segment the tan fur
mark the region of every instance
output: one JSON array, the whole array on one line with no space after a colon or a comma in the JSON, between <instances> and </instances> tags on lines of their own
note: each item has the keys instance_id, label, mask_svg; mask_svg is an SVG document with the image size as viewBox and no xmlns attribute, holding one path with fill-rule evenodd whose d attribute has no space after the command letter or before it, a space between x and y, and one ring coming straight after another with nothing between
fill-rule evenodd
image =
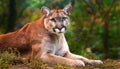
<instances>
[{"instance_id":1,"label":"tan fur","mask_svg":"<svg viewBox=\"0 0 120 69\"><path fill-rule=\"evenodd\" d=\"M37 58L43 61L43 62L47 62L55 64L63 63L74 66L85 66L85 63L92 64L99 64L103 62L99 60L90 60L84 57L78 55L72 54L69 50L69 48L65 38L64 33L66 29L69 24L69 13L71 9L71 6L69 5L64 9L54 10L50 10L47 8L46 7L42 8L42 13L43 11L44 16L37 20L31 23L29 23L23 26L22 28L15 32L7 33L9 34L0 35L0 49L1 51L5 51L8 50L9 47L13 48L17 48L19 52L20 52L23 57ZM66 18L61 18L64 17ZM53 18L55 19L52 19Z\"/></svg>"}]
</instances>

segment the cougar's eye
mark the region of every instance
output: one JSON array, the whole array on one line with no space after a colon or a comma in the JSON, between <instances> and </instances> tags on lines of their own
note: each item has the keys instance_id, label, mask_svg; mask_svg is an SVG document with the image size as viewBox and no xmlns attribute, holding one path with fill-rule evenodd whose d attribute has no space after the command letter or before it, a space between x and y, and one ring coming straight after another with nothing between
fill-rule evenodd
<instances>
[{"instance_id":1,"label":"cougar's eye","mask_svg":"<svg viewBox=\"0 0 120 69\"><path fill-rule=\"evenodd\" d=\"M61 17L62 22L63 21L67 19L67 17Z\"/></svg>"},{"instance_id":2,"label":"cougar's eye","mask_svg":"<svg viewBox=\"0 0 120 69\"><path fill-rule=\"evenodd\" d=\"M53 21L51 22L56 22L55 18L53 18L49 20Z\"/></svg>"}]
</instances>

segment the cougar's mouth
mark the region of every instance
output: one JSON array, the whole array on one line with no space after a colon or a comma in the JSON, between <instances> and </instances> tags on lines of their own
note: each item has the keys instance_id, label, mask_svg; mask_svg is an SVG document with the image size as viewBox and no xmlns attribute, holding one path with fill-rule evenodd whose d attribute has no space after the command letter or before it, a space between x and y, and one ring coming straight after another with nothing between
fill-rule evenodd
<instances>
[{"instance_id":1,"label":"cougar's mouth","mask_svg":"<svg viewBox=\"0 0 120 69\"><path fill-rule=\"evenodd\" d=\"M65 26L61 28L56 27L52 29L54 30L53 31L57 33L64 33L66 31L66 27Z\"/></svg>"}]
</instances>

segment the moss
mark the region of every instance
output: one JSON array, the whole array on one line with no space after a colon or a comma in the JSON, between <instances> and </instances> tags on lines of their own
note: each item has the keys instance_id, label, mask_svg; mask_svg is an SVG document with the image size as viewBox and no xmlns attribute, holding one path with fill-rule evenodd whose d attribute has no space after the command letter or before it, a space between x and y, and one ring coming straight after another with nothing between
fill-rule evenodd
<instances>
[{"instance_id":1,"label":"moss","mask_svg":"<svg viewBox=\"0 0 120 69\"><path fill-rule=\"evenodd\" d=\"M15 54L13 53L3 52L5 53L0 53L0 69L12 67L13 61L15 58Z\"/></svg>"},{"instance_id":2,"label":"moss","mask_svg":"<svg viewBox=\"0 0 120 69\"><path fill-rule=\"evenodd\" d=\"M49 63L44 63L38 60L39 59L33 60L23 59L22 57L18 56L16 57L14 53L13 52L9 53L7 52L3 52L5 53L0 53L0 69L19 69L17 68L22 69L119 69L120 67L120 60L116 60L108 59L104 60L104 64L100 65L94 65L96 66L89 65L84 66L86 67L77 67L71 66L64 64L58 64L54 65Z\"/></svg>"}]
</instances>

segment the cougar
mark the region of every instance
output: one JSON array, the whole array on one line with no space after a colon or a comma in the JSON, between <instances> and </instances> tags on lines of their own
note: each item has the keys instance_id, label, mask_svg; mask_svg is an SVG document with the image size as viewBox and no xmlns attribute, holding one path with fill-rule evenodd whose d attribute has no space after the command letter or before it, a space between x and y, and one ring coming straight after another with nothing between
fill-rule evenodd
<instances>
[{"instance_id":1,"label":"cougar","mask_svg":"<svg viewBox=\"0 0 120 69\"><path fill-rule=\"evenodd\" d=\"M41 61L50 63L55 64L67 64L73 66L85 66L85 64L92 64L92 65L96 64L100 64L104 63L100 60L94 60L86 58L82 56L71 53L69 49L68 44L64 35L65 31L66 33L67 28L69 25L69 19L70 13L72 9L72 7L69 3L65 8L61 9L54 9L50 10L50 9L44 6L41 9L41 11L43 15L41 18L33 22L29 23L28 23L25 25L20 29L14 32L11 32L7 34L4 34L0 35L0 51L7 51L9 47L11 48L15 48L20 52L21 56L26 57L24 58L29 58L40 59Z\"/></svg>"}]
</instances>

